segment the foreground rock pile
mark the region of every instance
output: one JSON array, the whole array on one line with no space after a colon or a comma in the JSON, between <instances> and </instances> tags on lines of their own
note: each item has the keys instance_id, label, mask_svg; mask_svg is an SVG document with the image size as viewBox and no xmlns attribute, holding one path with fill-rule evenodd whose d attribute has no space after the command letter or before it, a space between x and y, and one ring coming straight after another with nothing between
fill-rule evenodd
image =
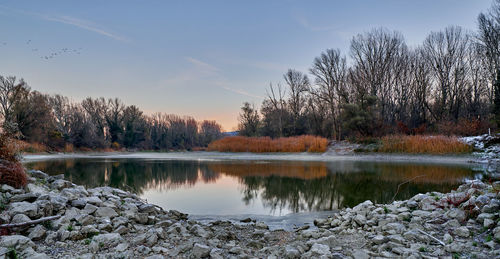
<instances>
[{"instance_id":1,"label":"foreground rock pile","mask_svg":"<svg viewBox=\"0 0 500 259\"><path fill-rule=\"evenodd\" d=\"M186 214L175 211L166 211L154 205L145 202L135 195L115 188L105 187L90 189L75 185L59 176L49 176L39 171L30 171L30 182L25 189L16 189L6 185L1 186L0 209L0 223L17 227L0 228L0 255L9 257L32 258L259 258L331 258L405 257L422 258L449 256L487 258L500 257L499 189L500 181L490 185L479 182L473 182L463 185L455 192L447 194L434 193L418 195L407 201L400 201L387 205L375 205L367 201L351 209L344 210L330 218L316 221L318 228L310 229L306 226L291 232L280 230L269 230L265 223L248 220L243 223L238 222L216 221L204 224L188 219ZM39 223L18 227L33 220L43 220ZM55 215L55 220L42 221Z\"/></svg>"},{"instance_id":2,"label":"foreground rock pile","mask_svg":"<svg viewBox=\"0 0 500 259\"><path fill-rule=\"evenodd\" d=\"M351 255L362 258L375 257L402 257L407 258L438 257L451 256L455 258L500 258L500 223L499 219L500 199L500 182L496 182L491 185L485 184L479 181L472 181L447 194L436 193L420 194L406 201L397 201L387 205L374 205L370 200L360 204L351 209L344 210L330 218L316 221L316 225L334 234L330 239L318 239L317 243L329 245L342 242L335 239L341 239L345 236L356 235L359 243L352 244L360 249L354 249Z\"/></svg>"}]
</instances>

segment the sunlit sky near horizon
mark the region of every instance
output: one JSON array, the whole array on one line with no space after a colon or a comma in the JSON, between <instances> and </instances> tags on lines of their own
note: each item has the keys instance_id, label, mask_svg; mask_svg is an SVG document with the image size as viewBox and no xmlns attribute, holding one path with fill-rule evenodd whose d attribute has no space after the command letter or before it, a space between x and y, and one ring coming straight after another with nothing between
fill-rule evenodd
<instances>
[{"instance_id":1,"label":"sunlit sky near horizon","mask_svg":"<svg viewBox=\"0 0 500 259\"><path fill-rule=\"evenodd\" d=\"M476 30L476 16L490 7L492 0L430 0L280 1L67 1L24 1L6 0L0 2L0 75L13 75L26 80L32 89L51 94L63 94L78 102L88 96L119 97L126 104L135 104L147 113L162 112L193 116L198 120L217 120L228 131L235 129L240 108L245 100L260 106L270 81L276 83L282 81L282 76L289 67L306 73L314 58L327 48L339 48L347 56L350 39L355 35L381 26L402 32L409 46L415 46L422 42L430 31L442 30L449 25L458 25L470 30ZM60 53L49 59L51 53Z\"/></svg>"}]
</instances>

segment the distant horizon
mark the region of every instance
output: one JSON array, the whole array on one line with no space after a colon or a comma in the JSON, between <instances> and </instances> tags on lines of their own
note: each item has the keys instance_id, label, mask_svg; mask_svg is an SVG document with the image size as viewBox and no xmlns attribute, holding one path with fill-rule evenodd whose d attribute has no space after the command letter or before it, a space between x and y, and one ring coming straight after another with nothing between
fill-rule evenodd
<instances>
[{"instance_id":1,"label":"distant horizon","mask_svg":"<svg viewBox=\"0 0 500 259\"><path fill-rule=\"evenodd\" d=\"M239 109L245 101L260 105L270 82L283 82L282 76L289 67L307 73L315 57L328 48L339 48L347 57L352 36L380 27L401 32L410 48L420 44L431 31L439 31L450 25L457 25L472 31L477 28L477 15L490 7L492 0L468 1L399 1L393 0L374 3L366 1L341 2L321 1L314 5L297 1L239 3L226 1L178 3L153 1L146 4L129 1L91 1L81 2L57 1L45 2L8 0L0 4L0 29L4 32L0 38L0 54L4 62L0 62L0 75L22 77L33 90L48 94L61 94L77 102L89 97L120 98L126 105L136 105L147 114L158 112L193 117L197 120L214 120L221 124L226 132L236 131Z\"/></svg>"}]
</instances>

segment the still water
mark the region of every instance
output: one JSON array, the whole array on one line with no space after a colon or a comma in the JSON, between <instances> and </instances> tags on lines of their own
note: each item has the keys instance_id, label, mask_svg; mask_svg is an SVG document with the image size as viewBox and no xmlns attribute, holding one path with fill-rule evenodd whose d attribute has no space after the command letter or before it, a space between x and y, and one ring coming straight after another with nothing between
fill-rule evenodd
<instances>
[{"instance_id":1,"label":"still water","mask_svg":"<svg viewBox=\"0 0 500 259\"><path fill-rule=\"evenodd\" d=\"M291 213L324 211L347 207L352 207L366 200L371 200L376 203L385 203L400 199L406 199L418 193L431 191L448 192L467 179L481 177L481 172L473 169L470 165L447 165L400 162L338 161L305 161L219 160L214 161L129 158L89 157L85 158L71 158L29 161L24 164L29 168L41 170L51 175L64 174L66 179L85 187L109 186L116 187L136 193L149 202L159 205L166 209L173 209L196 215L236 215L247 214L280 216ZM402 183L398 193L397 188Z\"/></svg>"}]
</instances>

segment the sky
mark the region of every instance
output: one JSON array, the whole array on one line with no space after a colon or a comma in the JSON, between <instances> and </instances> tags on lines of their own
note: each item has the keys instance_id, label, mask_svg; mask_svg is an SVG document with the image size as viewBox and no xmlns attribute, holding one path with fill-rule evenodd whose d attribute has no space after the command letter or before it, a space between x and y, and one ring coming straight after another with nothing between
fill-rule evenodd
<instances>
[{"instance_id":1,"label":"sky","mask_svg":"<svg viewBox=\"0 0 500 259\"><path fill-rule=\"evenodd\" d=\"M439 31L450 25L458 25L470 30L476 30L476 16L490 7L492 0L413 0L291 1L217 1L89 0L85 1L67 0L28 1L0 0L0 75L24 78L31 88L44 93L66 95L76 102L88 97L120 98L127 105L137 105L147 114L161 112L192 116L198 120L217 120L227 132L237 127L239 109L245 101L260 106L270 82L275 83L283 82L283 75L289 67L306 73L314 58L329 48L339 48L345 55L349 55L349 43L353 36L381 26L404 34L408 46L418 46L431 31Z\"/></svg>"}]
</instances>

